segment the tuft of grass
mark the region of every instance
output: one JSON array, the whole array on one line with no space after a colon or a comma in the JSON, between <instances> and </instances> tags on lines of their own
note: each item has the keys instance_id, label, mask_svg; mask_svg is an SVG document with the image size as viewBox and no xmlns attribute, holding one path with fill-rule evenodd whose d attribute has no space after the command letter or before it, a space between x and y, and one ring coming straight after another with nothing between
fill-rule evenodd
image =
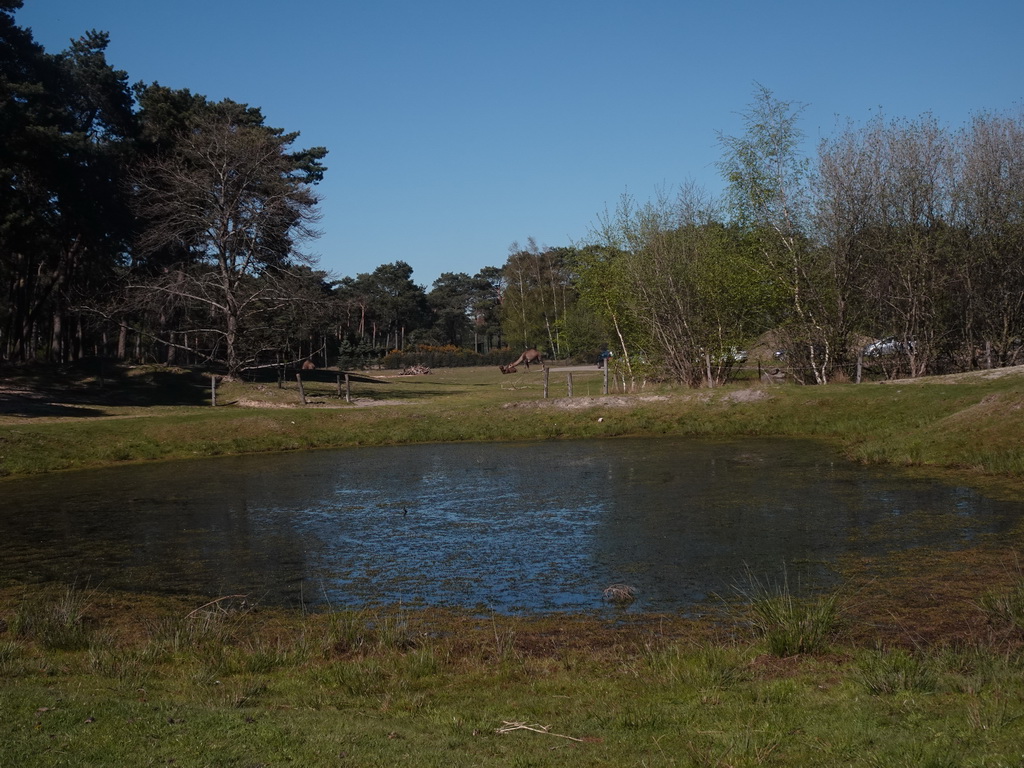
<instances>
[{"instance_id":1,"label":"tuft of grass","mask_svg":"<svg viewBox=\"0 0 1024 768\"><path fill-rule=\"evenodd\" d=\"M323 653L328 656L362 653L367 653L378 650L405 650L415 646L414 636L410 628L408 618L404 612L375 614L365 610L343 610L332 612L326 616L326 628L323 633L322 646Z\"/></svg>"},{"instance_id":2,"label":"tuft of grass","mask_svg":"<svg viewBox=\"0 0 1024 768\"><path fill-rule=\"evenodd\" d=\"M937 689L939 678L934 660L927 656L902 649L880 650L864 654L859 660L855 678L870 693L874 695L894 694L900 692L930 693Z\"/></svg>"},{"instance_id":3,"label":"tuft of grass","mask_svg":"<svg viewBox=\"0 0 1024 768\"><path fill-rule=\"evenodd\" d=\"M123 647L112 635L104 631L98 631L90 639L88 654L90 668L97 674L119 683L127 690L135 690L145 687L152 671L149 645Z\"/></svg>"},{"instance_id":4,"label":"tuft of grass","mask_svg":"<svg viewBox=\"0 0 1024 768\"><path fill-rule=\"evenodd\" d=\"M22 662L23 652L20 646L16 642L9 640L2 640L0 643L0 677L12 677L16 676L22 672L24 668Z\"/></svg>"},{"instance_id":5,"label":"tuft of grass","mask_svg":"<svg viewBox=\"0 0 1024 768\"><path fill-rule=\"evenodd\" d=\"M748 570L746 585L736 586L736 591L747 607L747 617L756 634L764 639L771 654L781 657L820 653L826 650L837 629L840 612L838 591L807 598L797 597L789 586L788 575L784 572L781 580L760 579Z\"/></svg>"},{"instance_id":6,"label":"tuft of grass","mask_svg":"<svg viewBox=\"0 0 1024 768\"><path fill-rule=\"evenodd\" d=\"M666 647L645 647L646 666L661 680L690 687L700 692L711 692L725 689L748 679L749 658L743 650L724 644L709 644L691 648L673 644Z\"/></svg>"},{"instance_id":7,"label":"tuft of grass","mask_svg":"<svg viewBox=\"0 0 1024 768\"><path fill-rule=\"evenodd\" d=\"M377 646L381 649L405 650L413 647L415 643L409 625L408 618L402 613L395 615L383 615L378 617L373 628L375 633Z\"/></svg>"},{"instance_id":8,"label":"tuft of grass","mask_svg":"<svg viewBox=\"0 0 1024 768\"><path fill-rule=\"evenodd\" d=\"M89 646L89 629L84 618L88 607L88 597L84 591L74 586L69 586L55 595L38 594L22 601L16 610L11 625L15 635L35 640L44 648L55 650L82 650Z\"/></svg>"},{"instance_id":9,"label":"tuft of grass","mask_svg":"<svg viewBox=\"0 0 1024 768\"><path fill-rule=\"evenodd\" d=\"M368 618L365 612L361 610L342 610L332 612L326 616L326 628L324 633L323 648L325 654L329 656L333 654L343 654L356 651L364 646L369 641Z\"/></svg>"},{"instance_id":10,"label":"tuft of grass","mask_svg":"<svg viewBox=\"0 0 1024 768\"><path fill-rule=\"evenodd\" d=\"M998 591L989 591L983 594L978 605L991 621L1007 625L1015 629L1024 629L1024 578L1017 578L1008 590Z\"/></svg>"}]
</instances>

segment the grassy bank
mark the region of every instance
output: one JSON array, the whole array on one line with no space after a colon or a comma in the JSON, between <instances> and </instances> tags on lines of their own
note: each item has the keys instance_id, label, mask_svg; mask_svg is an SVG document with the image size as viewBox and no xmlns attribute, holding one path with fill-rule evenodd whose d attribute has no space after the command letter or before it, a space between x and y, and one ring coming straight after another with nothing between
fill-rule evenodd
<instances>
[{"instance_id":1,"label":"grassy bank","mask_svg":"<svg viewBox=\"0 0 1024 768\"><path fill-rule=\"evenodd\" d=\"M0 766L171 765L206 766L823 766L1019 766L1024 735L1024 660L1020 652L1020 628L999 606L1020 601L1007 591L988 600L989 631L969 643L906 647L850 643L842 629L865 618L848 615L801 654L779 653L772 636L756 632L779 605L756 616L741 612L698 625L667 617L625 617L618 622L572 617L555 619L473 618L422 612L285 615L229 601L197 605L178 600L127 599L96 592L4 595L6 631L0 637ZM788 632L801 626L788 614L781 619Z\"/></svg>"},{"instance_id":2,"label":"grassy bank","mask_svg":"<svg viewBox=\"0 0 1024 768\"><path fill-rule=\"evenodd\" d=\"M564 374L552 374L551 397L543 400L543 375L533 372L504 377L492 369L450 369L415 377L393 376L380 383L356 383L351 405L329 384L305 384L308 406L300 406L297 385L227 383L219 388L217 408L209 407L206 381L144 368L130 377L130 389L114 381L82 378L59 387L39 388L39 381L15 382L36 396L0 396L0 477L127 462L350 446L428 442L554 439L666 435L705 437L787 436L823 439L841 447L855 461L959 470L1012 481L1024 476L1024 448L1018 438L1024 426L1024 379L1019 371L996 377L964 376L916 382L808 387L792 385L695 391L654 385L636 394L600 399L600 376L576 376L573 398L565 398Z\"/></svg>"}]
</instances>

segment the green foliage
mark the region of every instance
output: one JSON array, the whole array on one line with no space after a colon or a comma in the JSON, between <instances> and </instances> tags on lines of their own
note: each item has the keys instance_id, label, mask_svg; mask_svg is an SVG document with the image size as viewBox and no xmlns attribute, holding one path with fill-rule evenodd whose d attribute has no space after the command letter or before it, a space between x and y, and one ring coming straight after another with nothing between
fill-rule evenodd
<instances>
[{"instance_id":1,"label":"green foliage","mask_svg":"<svg viewBox=\"0 0 1024 768\"><path fill-rule=\"evenodd\" d=\"M645 360L675 379L695 387L708 379L709 370L714 384L726 380L731 366L728 350L746 348L747 342L770 328L781 314L782 298L777 285L766 279L756 253L755 238L747 231L716 222L703 200L683 196L679 201L659 200L639 207L629 198L622 199L614 216L604 221L601 245L579 251L576 263L581 304L597 315L628 370Z\"/></svg>"},{"instance_id":2,"label":"green foliage","mask_svg":"<svg viewBox=\"0 0 1024 768\"><path fill-rule=\"evenodd\" d=\"M496 314L500 290L484 272L472 277L464 273L444 273L434 282L432 290L426 296L434 317L433 326L429 332L439 344L473 348L478 352L491 347L497 321Z\"/></svg>"},{"instance_id":3,"label":"green foliage","mask_svg":"<svg viewBox=\"0 0 1024 768\"><path fill-rule=\"evenodd\" d=\"M27 361L42 355L70 355L69 331L74 316L89 328L88 313L81 312L79 303L87 299L94 303L110 295L114 286L112 277L132 231L124 194L127 166L131 153L132 119L126 73L112 68L105 59L108 36L94 31L85 33L60 55L48 54L32 40L31 31L16 27L7 11L0 12L0 122L4 126L0 149L0 239L0 358ZM37 329L54 327L55 332L48 349L37 349Z\"/></svg>"},{"instance_id":4,"label":"green foliage","mask_svg":"<svg viewBox=\"0 0 1024 768\"><path fill-rule=\"evenodd\" d=\"M525 250L514 242L502 271L503 292L500 313L501 326L504 339L513 348L538 348L548 357L561 358L574 353L561 334L567 314L576 301L576 290L570 274L574 251L566 248L539 248L531 237Z\"/></svg>"}]
</instances>

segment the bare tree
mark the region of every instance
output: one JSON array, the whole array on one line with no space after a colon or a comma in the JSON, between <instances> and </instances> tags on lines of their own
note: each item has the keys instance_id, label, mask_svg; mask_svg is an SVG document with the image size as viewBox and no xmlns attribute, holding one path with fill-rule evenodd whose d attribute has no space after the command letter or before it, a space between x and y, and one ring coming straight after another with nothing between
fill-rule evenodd
<instances>
[{"instance_id":1,"label":"bare tree","mask_svg":"<svg viewBox=\"0 0 1024 768\"><path fill-rule=\"evenodd\" d=\"M1020 257L1024 244L1024 116L983 114L975 117L971 125L959 135L959 149L963 157L963 170L958 192L963 226L968 233L970 244L957 264L956 281L961 336L968 364L987 366L1014 364L1022 352L1021 337L1024 332L1024 264Z\"/></svg>"},{"instance_id":2,"label":"bare tree","mask_svg":"<svg viewBox=\"0 0 1024 768\"><path fill-rule=\"evenodd\" d=\"M501 304L501 323L504 336L526 347L543 346L553 357L560 357L565 353L561 330L568 308L575 302L575 294L571 287L567 261L568 249L540 247L531 236L524 248L514 241L509 247L509 256L501 272L506 285Z\"/></svg>"},{"instance_id":3,"label":"bare tree","mask_svg":"<svg viewBox=\"0 0 1024 768\"><path fill-rule=\"evenodd\" d=\"M135 178L137 212L145 223L139 241L140 253L151 256L163 255L163 264L155 277L136 284L137 288L189 305L209 324L202 330L219 338L218 353L232 375L244 364L242 339L255 317L288 301L287 282L277 279L293 263L304 260L295 247L315 234L318 200L310 187L323 176L323 147L290 154L288 149L297 136L263 126L261 117L253 120L253 111L228 103L207 108L178 135L171 151L142 163Z\"/></svg>"},{"instance_id":4,"label":"bare tree","mask_svg":"<svg viewBox=\"0 0 1024 768\"><path fill-rule=\"evenodd\" d=\"M912 121L874 121L867 127L867 144L877 166L877 191L870 208L874 226L867 242L872 257L865 272L865 288L879 332L897 337L911 376L921 376L934 364L937 355L949 345L948 298L952 290L950 266L962 251L953 223L957 218L953 191L956 184L958 158L953 149L950 134L929 115Z\"/></svg>"}]
</instances>

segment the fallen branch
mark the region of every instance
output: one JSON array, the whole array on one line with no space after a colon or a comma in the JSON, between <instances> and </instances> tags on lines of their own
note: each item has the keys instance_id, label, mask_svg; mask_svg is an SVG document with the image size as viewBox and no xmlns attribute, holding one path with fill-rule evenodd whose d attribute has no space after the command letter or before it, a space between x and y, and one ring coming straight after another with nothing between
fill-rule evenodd
<instances>
[{"instance_id":1,"label":"fallen branch","mask_svg":"<svg viewBox=\"0 0 1024 768\"><path fill-rule=\"evenodd\" d=\"M550 726L530 725L520 722L503 721L503 727L496 729L496 733L503 734L518 730L526 730L582 743L585 739L582 739L566 735L550 732Z\"/></svg>"},{"instance_id":2,"label":"fallen branch","mask_svg":"<svg viewBox=\"0 0 1024 768\"><path fill-rule=\"evenodd\" d=\"M198 613L209 607L214 606L223 611L223 608L218 604L225 600L236 599L244 599L248 597L248 595L227 595L208 602L190 612L185 618L190 619Z\"/></svg>"}]
</instances>

